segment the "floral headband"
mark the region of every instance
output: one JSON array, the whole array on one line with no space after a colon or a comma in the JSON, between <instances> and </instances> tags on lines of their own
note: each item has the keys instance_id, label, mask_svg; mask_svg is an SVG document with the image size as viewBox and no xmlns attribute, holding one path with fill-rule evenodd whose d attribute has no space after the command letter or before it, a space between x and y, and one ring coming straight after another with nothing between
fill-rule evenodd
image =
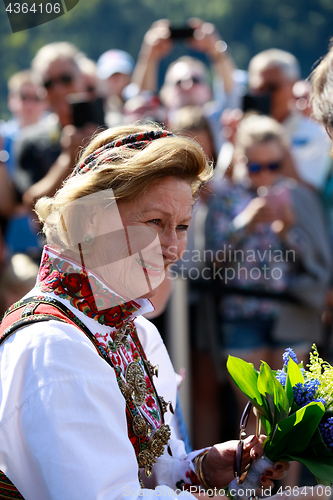
<instances>
[{"instance_id":1,"label":"floral headband","mask_svg":"<svg viewBox=\"0 0 333 500\"><path fill-rule=\"evenodd\" d=\"M113 151L108 156L108 151L121 147L140 150L145 148L152 140L175 135L170 132L160 129L145 132L141 132L129 135L121 139L118 139L104 145L87 156L81 163L76 166L71 175L71 177L88 172L96 165L101 156L105 153L105 161L112 161L114 158Z\"/></svg>"}]
</instances>

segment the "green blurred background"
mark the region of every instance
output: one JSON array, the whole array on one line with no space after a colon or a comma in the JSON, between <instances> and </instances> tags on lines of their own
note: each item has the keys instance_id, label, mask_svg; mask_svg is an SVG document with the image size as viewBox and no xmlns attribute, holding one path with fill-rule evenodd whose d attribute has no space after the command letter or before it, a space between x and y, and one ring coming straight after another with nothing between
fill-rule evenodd
<instances>
[{"instance_id":1,"label":"green blurred background","mask_svg":"<svg viewBox=\"0 0 333 500\"><path fill-rule=\"evenodd\" d=\"M167 18L176 24L182 24L190 17L197 17L215 24L228 45L230 52L239 68L246 69L250 58L259 51L273 47L284 49L296 55L301 64L303 78L308 76L314 64L327 50L328 44L333 32L333 0L164 0L80 0L75 8L61 17L43 25L13 34L7 16L4 3L0 3L0 62L1 66L0 87L0 118L8 118L8 112L6 104L6 81L14 72L29 67L31 59L41 46L52 41L71 41L90 57L96 60L101 53L111 48L120 48L126 50L136 59L145 32L156 19ZM178 45L168 59L171 60L186 50ZM165 60L164 67L169 62Z\"/></svg>"}]
</instances>

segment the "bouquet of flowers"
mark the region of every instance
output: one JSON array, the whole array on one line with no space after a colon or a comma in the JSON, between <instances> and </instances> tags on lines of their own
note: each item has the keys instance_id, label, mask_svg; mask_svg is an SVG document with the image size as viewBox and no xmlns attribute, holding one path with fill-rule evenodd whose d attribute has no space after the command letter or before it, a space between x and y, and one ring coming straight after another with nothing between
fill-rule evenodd
<instances>
[{"instance_id":1,"label":"bouquet of flowers","mask_svg":"<svg viewBox=\"0 0 333 500\"><path fill-rule=\"evenodd\" d=\"M310 361L306 369L299 363L293 350L288 348L283 355L283 369L275 371L270 368L266 362L262 362L258 373L253 365L235 357L229 356L227 363L227 368L232 378L238 387L247 397L259 414L267 437L264 443L264 462L267 458L272 462L280 460L302 462L312 473L318 482L329 486L333 480L333 367L319 356L315 343L310 354ZM243 491L248 488L254 487L256 481L268 466L267 462L253 475L252 467L258 469L259 459L251 465L247 477L241 486ZM235 480L230 485L239 489ZM242 498L237 493L235 497Z\"/></svg>"}]
</instances>

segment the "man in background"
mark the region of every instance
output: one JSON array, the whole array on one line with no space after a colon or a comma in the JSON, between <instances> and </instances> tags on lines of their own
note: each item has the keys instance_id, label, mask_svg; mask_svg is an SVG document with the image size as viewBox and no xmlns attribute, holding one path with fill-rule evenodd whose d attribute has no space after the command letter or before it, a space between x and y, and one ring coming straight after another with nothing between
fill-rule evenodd
<instances>
[{"instance_id":1,"label":"man in background","mask_svg":"<svg viewBox=\"0 0 333 500\"><path fill-rule=\"evenodd\" d=\"M283 125L290 139L291 145L291 152L298 176L298 180L313 187L317 190L321 189L326 179L329 167L328 156L329 143L323 127L311 118L306 116L296 108L293 87L301 78L299 62L291 53L273 48L259 53L251 59L248 70L249 76L249 88L252 95L256 97L269 97L269 114Z\"/></svg>"},{"instance_id":2,"label":"man in background","mask_svg":"<svg viewBox=\"0 0 333 500\"><path fill-rule=\"evenodd\" d=\"M39 229L32 220L31 209L37 199L44 195L51 196L60 187L61 183L69 174L74 165L79 146L83 144L83 139L91 136L97 127L87 126L80 129L73 126L73 118L72 109L69 99L69 95L86 91L83 74L79 66L79 60L82 56L81 52L72 44L65 42L56 42L44 46L38 51L32 62L32 69L33 77L44 90L46 95L46 101L49 112L42 120L26 129L21 135L17 145L17 166L15 170L14 181L18 198L25 216L29 218L28 234L21 236L21 230L12 229L9 238L16 238L11 251L28 253L38 260L42 246L42 240L38 239L36 248L31 251L30 246L30 240L37 237Z\"/></svg>"},{"instance_id":3,"label":"man in background","mask_svg":"<svg viewBox=\"0 0 333 500\"><path fill-rule=\"evenodd\" d=\"M32 62L32 70L36 78L45 89L48 106L51 112L42 122L29 129L22 139L18 151L18 167L15 182L18 192L26 206L32 206L35 200L44 195L53 195L55 191L69 174L74 165L78 148L82 143L83 139L91 136L97 127L86 126L79 129L73 125L72 107L69 101L69 95L85 91L84 78L79 66L80 52L74 45L66 42L56 42L44 46L38 51Z\"/></svg>"}]
</instances>

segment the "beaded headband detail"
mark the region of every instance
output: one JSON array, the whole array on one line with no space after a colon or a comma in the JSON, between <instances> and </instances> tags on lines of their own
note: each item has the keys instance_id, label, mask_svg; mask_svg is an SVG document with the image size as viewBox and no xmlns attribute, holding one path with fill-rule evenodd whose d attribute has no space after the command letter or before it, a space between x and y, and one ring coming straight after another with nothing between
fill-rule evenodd
<instances>
[{"instance_id":1,"label":"beaded headband detail","mask_svg":"<svg viewBox=\"0 0 333 500\"><path fill-rule=\"evenodd\" d=\"M151 142L160 138L175 136L170 132L160 129L151 131L135 133L127 136L121 139L116 140L106 144L96 150L86 157L81 163L76 166L71 175L71 177L83 174L91 170L95 166L103 154L105 161L109 162L114 160L116 156L114 155L112 150L116 148L127 148L139 150L144 148ZM107 153L111 150L109 154Z\"/></svg>"}]
</instances>

